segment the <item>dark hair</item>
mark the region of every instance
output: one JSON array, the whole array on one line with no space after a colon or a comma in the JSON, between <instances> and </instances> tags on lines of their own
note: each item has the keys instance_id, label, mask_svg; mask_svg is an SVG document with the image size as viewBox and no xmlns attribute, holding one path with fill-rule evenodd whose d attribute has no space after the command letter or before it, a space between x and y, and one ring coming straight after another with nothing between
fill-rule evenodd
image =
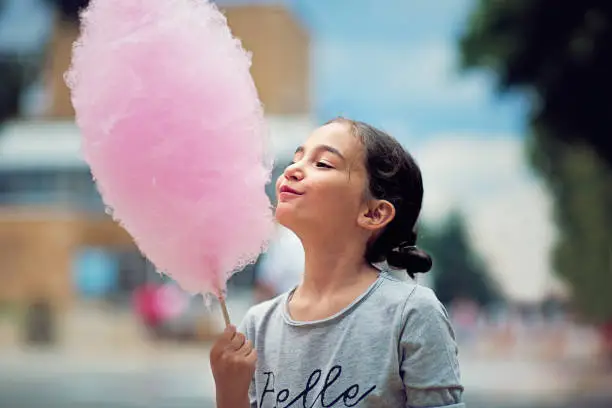
<instances>
[{"instance_id":1,"label":"dark hair","mask_svg":"<svg viewBox=\"0 0 612 408\"><path fill-rule=\"evenodd\" d=\"M384 132L372 126L362 122L339 117L326 123L343 123L349 126L351 133L358 138L364 146L365 156L365 164L369 179L369 192L372 197L386 200L394 205L396 212L394 219L389 223L379 237L368 246L365 256L367 262L374 263L386 261L390 266L405 269L412 278L415 273L426 273L432 268L432 259L428 254L416 247L417 237L416 223L421 210L423 197L423 186L421 172L415 161L396 139Z\"/></svg>"}]
</instances>

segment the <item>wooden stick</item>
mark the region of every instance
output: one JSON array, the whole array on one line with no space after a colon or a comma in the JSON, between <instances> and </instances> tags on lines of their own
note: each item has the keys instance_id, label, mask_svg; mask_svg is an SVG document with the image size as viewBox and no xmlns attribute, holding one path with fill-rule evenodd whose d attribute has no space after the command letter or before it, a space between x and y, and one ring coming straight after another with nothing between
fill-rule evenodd
<instances>
[{"instance_id":1,"label":"wooden stick","mask_svg":"<svg viewBox=\"0 0 612 408\"><path fill-rule=\"evenodd\" d=\"M220 297L218 298L220 303L224 319L226 327L230 326L231 324L231 322L226 303L224 298L222 297Z\"/></svg>"}]
</instances>

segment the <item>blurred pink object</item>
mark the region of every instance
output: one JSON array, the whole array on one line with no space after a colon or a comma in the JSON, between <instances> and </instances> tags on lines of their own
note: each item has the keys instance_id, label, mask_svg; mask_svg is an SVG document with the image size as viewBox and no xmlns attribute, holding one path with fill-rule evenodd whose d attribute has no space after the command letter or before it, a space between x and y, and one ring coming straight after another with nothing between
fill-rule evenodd
<instances>
[{"instance_id":1,"label":"blurred pink object","mask_svg":"<svg viewBox=\"0 0 612 408\"><path fill-rule=\"evenodd\" d=\"M170 284L166 284L158 288L156 299L157 307L159 308L161 317L165 320L174 318L179 316L186 311L189 305L189 300L186 294L174 285Z\"/></svg>"},{"instance_id":2,"label":"blurred pink object","mask_svg":"<svg viewBox=\"0 0 612 408\"><path fill-rule=\"evenodd\" d=\"M159 309L157 299L157 294L159 289L158 285L146 284L135 289L133 294L134 308L137 314L145 324L152 327L157 326L163 322L163 315Z\"/></svg>"},{"instance_id":3,"label":"blurred pink object","mask_svg":"<svg viewBox=\"0 0 612 408\"><path fill-rule=\"evenodd\" d=\"M263 189L270 178L272 163L266 156L266 131L262 107L250 73L250 57L231 35L224 16L210 2L203 0L93 0L83 14L81 35L74 48L71 68L66 76L82 137L82 149L104 201L115 219L130 233L142 252L163 272L175 279L184 289L192 293L212 293L223 297L228 277L257 258L273 232L273 220L270 202Z\"/></svg>"}]
</instances>

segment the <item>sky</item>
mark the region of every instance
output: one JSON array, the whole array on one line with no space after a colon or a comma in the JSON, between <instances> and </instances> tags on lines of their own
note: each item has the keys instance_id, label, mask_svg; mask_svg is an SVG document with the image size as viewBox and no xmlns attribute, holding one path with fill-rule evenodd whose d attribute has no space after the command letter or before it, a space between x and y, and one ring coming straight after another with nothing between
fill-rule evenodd
<instances>
[{"instance_id":1,"label":"sky","mask_svg":"<svg viewBox=\"0 0 612 408\"><path fill-rule=\"evenodd\" d=\"M0 52L7 51L25 54L35 53L39 51L41 46L48 38L52 24L50 17L50 8L48 2L40 0L0 0L4 8L0 14Z\"/></svg>"},{"instance_id":2,"label":"sky","mask_svg":"<svg viewBox=\"0 0 612 408\"><path fill-rule=\"evenodd\" d=\"M541 297L551 282L548 255L555 236L549 195L527 165L523 148L526 105L519 96L501 96L495 93L493 76L484 72L461 72L458 68L457 40L477 0L218 0L220 4L271 3L286 5L309 32L311 39L311 78L313 89L313 113L318 122L340 115L366 121L387 131L399 139L421 165L425 186L425 195L422 219L429 223L440 222L450 211L459 210L465 215L474 243L508 294L517 299L532 300ZM18 49L26 53L36 49L48 37L51 22L48 9L41 0L11 0L0 24L0 50Z\"/></svg>"},{"instance_id":3,"label":"sky","mask_svg":"<svg viewBox=\"0 0 612 408\"><path fill-rule=\"evenodd\" d=\"M523 122L516 120L516 113L520 108L520 101L497 101L498 97L491 92L491 78L483 73L459 74L456 41L457 35L463 29L472 1L462 0L442 0L438 1L416 0L407 1L399 0L328 0L321 2L306 0L289 0L289 4L310 31L313 43L312 70L315 93L315 111L320 118L341 114L358 117L379 126L406 127L400 137L418 136L425 137L440 132L478 129L484 131L520 134Z\"/></svg>"}]
</instances>

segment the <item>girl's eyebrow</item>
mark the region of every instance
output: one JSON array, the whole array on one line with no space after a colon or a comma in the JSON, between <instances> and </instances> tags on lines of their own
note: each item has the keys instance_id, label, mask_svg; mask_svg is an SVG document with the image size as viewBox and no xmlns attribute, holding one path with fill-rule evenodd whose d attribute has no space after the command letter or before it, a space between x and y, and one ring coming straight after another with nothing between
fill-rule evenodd
<instances>
[{"instance_id":1,"label":"girl's eyebrow","mask_svg":"<svg viewBox=\"0 0 612 408\"><path fill-rule=\"evenodd\" d=\"M315 150L323 150L331 153L337 156L342 160L346 160L339 150L331 146L323 144L315 146ZM304 146L300 146L296 149L295 154L304 152Z\"/></svg>"}]
</instances>

